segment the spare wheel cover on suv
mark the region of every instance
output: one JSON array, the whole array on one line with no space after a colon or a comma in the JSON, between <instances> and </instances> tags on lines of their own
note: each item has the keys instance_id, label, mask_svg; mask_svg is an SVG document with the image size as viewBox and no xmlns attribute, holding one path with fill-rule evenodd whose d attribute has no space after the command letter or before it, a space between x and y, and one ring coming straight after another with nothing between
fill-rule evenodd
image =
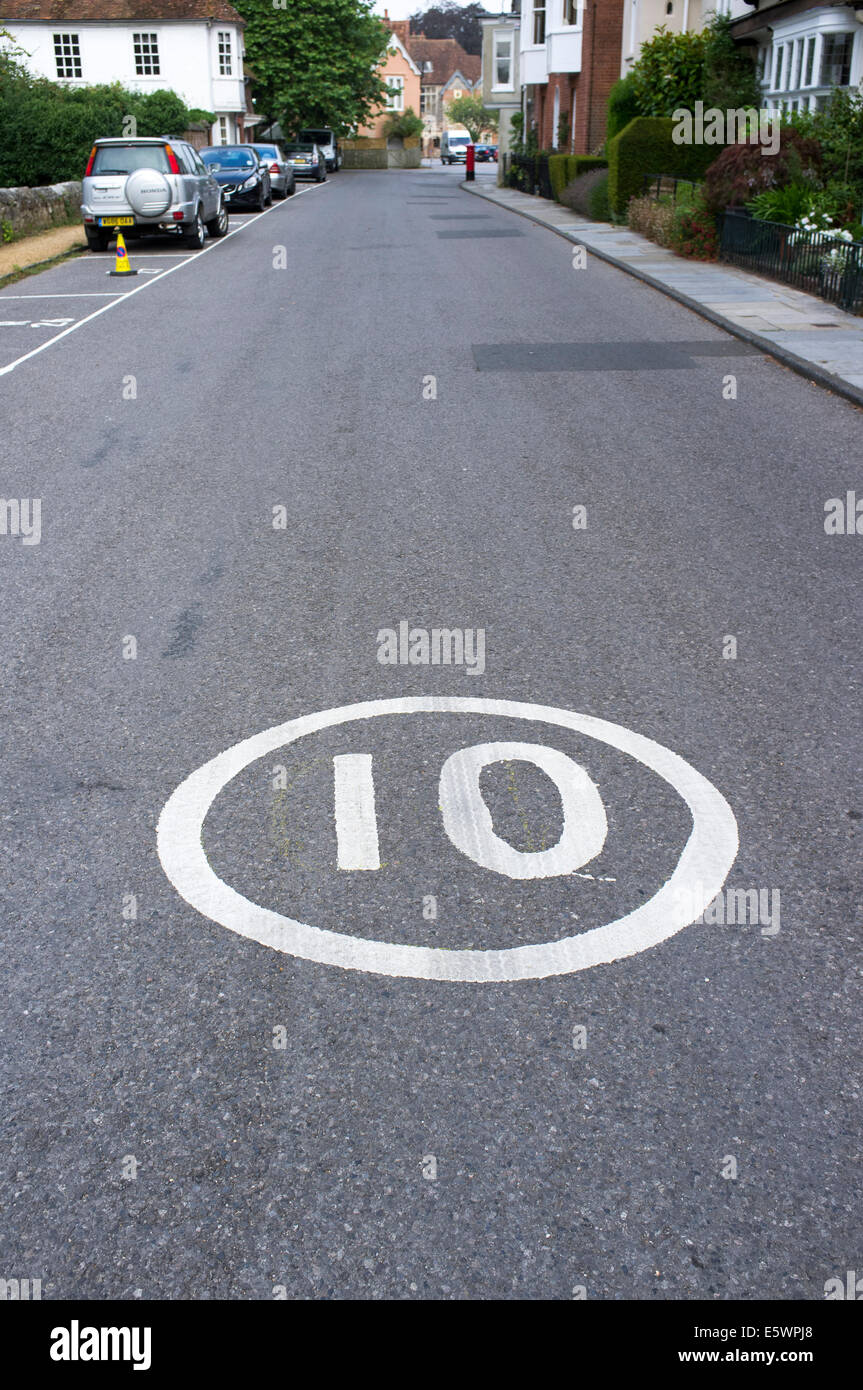
<instances>
[{"instance_id":1,"label":"spare wheel cover on suv","mask_svg":"<svg viewBox=\"0 0 863 1390\"><path fill-rule=\"evenodd\" d=\"M172 189L166 177L157 170L144 168L137 170L130 174L125 185L125 197L130 207L141 216L156 216L166 211L172 200Z\"/></svg>"}]
</instances>

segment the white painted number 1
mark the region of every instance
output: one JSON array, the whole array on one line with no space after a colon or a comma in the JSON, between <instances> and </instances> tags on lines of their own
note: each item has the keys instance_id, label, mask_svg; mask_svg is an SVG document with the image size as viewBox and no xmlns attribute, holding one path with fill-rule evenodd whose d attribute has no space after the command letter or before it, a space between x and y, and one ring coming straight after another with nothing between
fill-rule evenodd
<instances>
[{"instance_id":1,"label":"white painted number 1","mask_svg":"<svg viewBox=\"0 0 863 1390\"><path fill-rule=\"evenodd\" d=\"M573 873L600 853L609 829L600 793L584 769L564 753L542 745L522 742L483 743L459 750L446 759L440 775L439 798L445 832L453 845L479 866L513 879L538 879ZM533 763L555 783L563 807L563 828L556 846L536 852L519 852L497 835L480 787L480 775L487 766L502 761L523 761ZM334 757L334 795L338 868L346 870L376 870L380 865L372 755L342 755Z\"/></svg>"}]
</instances>

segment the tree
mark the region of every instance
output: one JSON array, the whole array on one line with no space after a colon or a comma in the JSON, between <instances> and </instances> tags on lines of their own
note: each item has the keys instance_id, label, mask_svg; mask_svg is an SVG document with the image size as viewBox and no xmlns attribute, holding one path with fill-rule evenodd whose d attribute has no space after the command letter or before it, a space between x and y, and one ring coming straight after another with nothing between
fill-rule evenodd
<instances>
[{"instance_id":1,"label":"tree","mask_svg":"<svg viewBox=\"0 0 863 1390\"><path fill-rule=\"evenodd\" d=\"M268 125L278 119L287 136L307 127L329 127L340 135L368 119L385 101L386 91L379 70L391 33L371 12L371 0L237 0L236 7L246 22L244 42L254 86L257 110Z\"/></svg>"},{"instance_id":2,"label":"tree","mask_svg":"<svg viewBox=\"0 0 863 1390\"><path fill-rule=\"evenodd\" d=\"M452 38L459 42L466 52L475 56L482 52L482 38L481 19L491 17L482 5L475 2L463 7L452 0L438 0L438 3L425 10L418 10L410 18L411 34L422 34L431 39Z\"/></svg>"},{"instance_id":3,"label":"tree","mask_svg":"<svg viewBox=\"0 0 863 1390\"><path fill-rule=\"evenodd\" d=\"M715 15L702 35L705 41L703 98L706 108L736 109L753 107L758 108L762 106L762 96L752 56L734 42L731 31L732 21L729 15Z\"/></svg>"},{"instance_id":4,"label":"tree","mask_svg":"<svg viewBox=\"0 0 863 1390\"><path fill-rule=\"evenodd\" d=\"M731 34L731 20L726 16L715 16L702 32L671 33L662 25L652 39L643 45L638 59L629 74L612 88L609 103L609 115L614 134L637 115L669 117L678 109L693 109L697 101L703 101L705 108L730 109L761 107L761 93L751 57L736 45Z\"/></svg>"},{"instance_id":5,"label":"tree","mask_svg":"<svg viewBox=\"0 0 863 1390\"><path fill-rule=\"evenodd\" d=\"M486 108L478 97L463 96L451 102L446 109L448 117L453 123L463 125L468 131L472 140L475 144L485 132L496 133L498 129L499 116L498 112Z\"/></svg>"}]
</instances>

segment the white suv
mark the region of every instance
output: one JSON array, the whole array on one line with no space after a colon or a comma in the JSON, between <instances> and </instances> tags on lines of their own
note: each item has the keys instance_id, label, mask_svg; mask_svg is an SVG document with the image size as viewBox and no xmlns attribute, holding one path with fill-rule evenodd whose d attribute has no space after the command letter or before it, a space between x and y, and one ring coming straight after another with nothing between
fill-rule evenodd
<instances>
[{"instance_id":1,"label":"white suv","mask_svg":"<svg viewBox=\"0 0 863 1390\"><path fill-rule=\"evenodd\" d=\"M98 139L93 147L82 184L82 212L88 244L92 251L106 251L110 239L120 231L137 237L148 232L176 232L190 248L202 248L207 233L214 237L224 236L228 229L228 218L221 187L190 144L172 137Z\"/></svg>"}]
</instances>

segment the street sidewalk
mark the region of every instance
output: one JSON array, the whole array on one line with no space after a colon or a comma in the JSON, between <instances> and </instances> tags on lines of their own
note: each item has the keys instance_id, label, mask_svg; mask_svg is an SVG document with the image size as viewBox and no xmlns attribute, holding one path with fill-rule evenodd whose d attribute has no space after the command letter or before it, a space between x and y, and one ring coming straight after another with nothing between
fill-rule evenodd
<instances>
[{"instance_id":1,"label":"street sidewalk","mask_svg":"<svg viewBox=\"0 0 863 1390\"><path fill-rule=\"evenodd\" d=\"M674 298L716 324L778 359L785 365L859 405L863 405L863 318L851 315L818 298L742 270L716 262L701 262L681 258L625 227L594 222L558 204L511 189L463 183L462 188L548 228Z\"/></svg>"},{"instance_id":2,"label":"street sidewalk","mask_svg":"<svg viewBox=\"0 0 863 1390\"><path fill-rule=\"evenodd\" d=\"M0 280L9 275L41 264L80 247L86 248L86 239L82 223L70 226L51 228L6 244L0 244Z\"/></svg>"}]
</instances>

